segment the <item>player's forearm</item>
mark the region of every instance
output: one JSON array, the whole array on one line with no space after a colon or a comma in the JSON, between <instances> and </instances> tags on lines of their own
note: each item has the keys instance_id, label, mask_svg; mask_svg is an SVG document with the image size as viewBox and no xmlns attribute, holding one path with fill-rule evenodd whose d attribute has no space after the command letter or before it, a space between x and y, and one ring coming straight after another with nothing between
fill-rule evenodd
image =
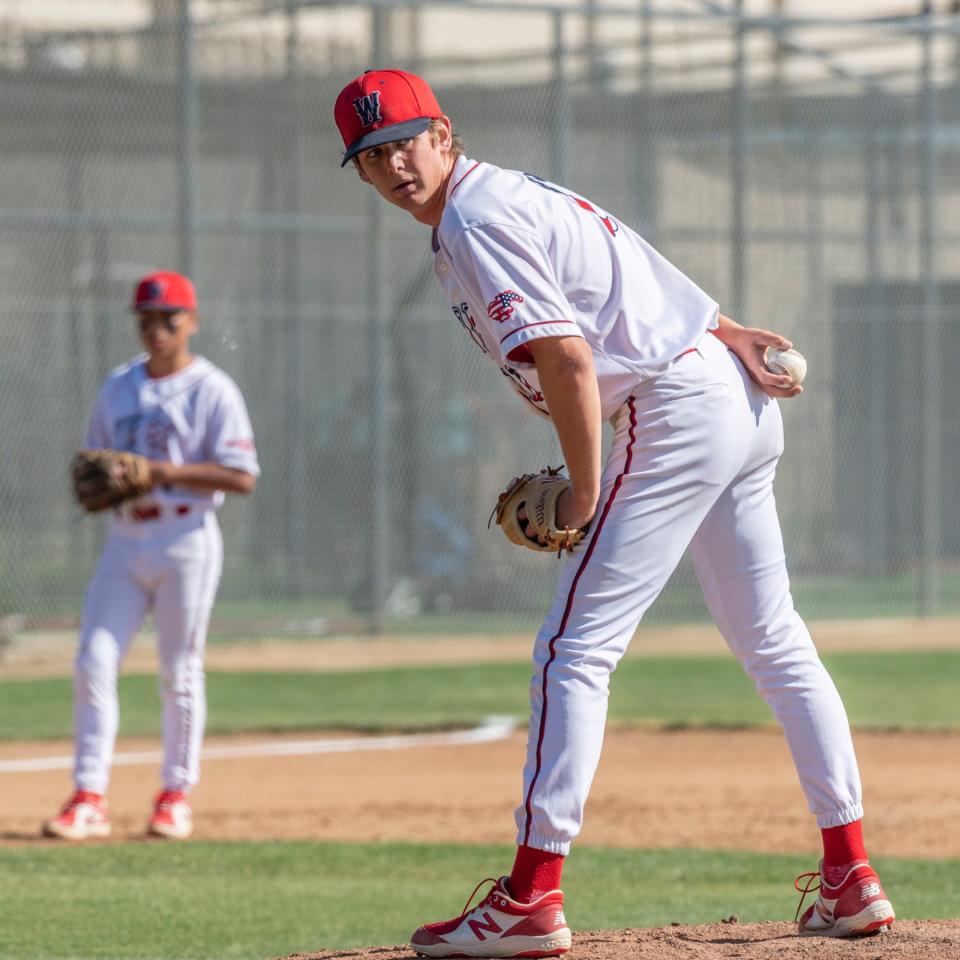
<instances>
[{"instance_id":1,"label":"player's forearm","mask_svg":"<svg viewBox=\"0 0 960 960\"><path fill-rule=\"evenodd\" d=\"M718 314L718 327L708 331L728 347L736 336L736 332L744 329L741 324L722 314Z\"/></svg>"},{"instance_id":2,"label":"player's forearm","mask_svg":"<svg viewBox=\"0 0 960 960\"><path fill-rule=\"evenodd\" d=\"M529 346L535 360L541 387L557 433L572 486L573 525L580 526L588 522L595 512L600 490L602 422L599 389L591 349L584 340L572 337L536 339Z\"/></svg>"},{"instance_id":3,"label":"player's forearm","mask_svg":"<svg viewBox=\"0 0 960 960\"><path fill-rule=\"evenodd\" d=\"M204 492L221 490L229 493L248 494L252 492L256 483L256 478L247 472L223 466L214 462L185 464L179 465L164 461L151 461L151 476L156 486L174 485Z\"/></svg>"}]
</instances>

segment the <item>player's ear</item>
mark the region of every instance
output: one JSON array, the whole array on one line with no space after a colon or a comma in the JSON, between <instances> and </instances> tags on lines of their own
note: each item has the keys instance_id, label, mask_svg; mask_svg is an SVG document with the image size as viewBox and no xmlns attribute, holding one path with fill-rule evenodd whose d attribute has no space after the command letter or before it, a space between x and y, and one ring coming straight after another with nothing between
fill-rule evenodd
<instances>
[{"instance_id":1,"label":"player's ear","mask_svg":"<svg viewBox=\"0 0 960 960\"><path fill-rule=\"evenodd\" d=\"M432 130L435 139L434 141L442 153L448 153L452 146L452 124L450 120L446 115L445 114L433 121Z\"/></svg>"}]
</instances>

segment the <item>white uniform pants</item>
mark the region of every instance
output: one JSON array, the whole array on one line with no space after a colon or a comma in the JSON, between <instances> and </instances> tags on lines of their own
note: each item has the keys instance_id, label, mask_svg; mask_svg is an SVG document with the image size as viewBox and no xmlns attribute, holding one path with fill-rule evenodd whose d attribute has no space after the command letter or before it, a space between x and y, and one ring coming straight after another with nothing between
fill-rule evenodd
<instances>
[{"instance_id":1,"label":"white uniform pants","mask_svg":"<svg viewBox=\"0 0 960 960\"><path fill-rule=\"evenodd\" d=\"M165 788L188 790L198 781L200 752L206 716L205 680L203 662L208 623L222 569L222 540L214 512L209 511L136 524L115 520L86 593L74 677L75 701L75 782L78 788L106 793L118 726L117 676L124 656L147 611L153 607L157 629L164 753L161 777Z\"/></svg>"},{"instance_id":2,"label":"white uniform pants","mask_svg":"<svg viewBox=\"0 0 960 960\"><path fill-rule=\"evenodd\" d=\"M517 809L518 843L565 855L582 824L583 808L599 760L606 717L609 676L624 653L642 617L662 589L689 545L704 596L719 630L783 728L809 805L821 828L846 824L862 817L860 781L845 709L792 602L773 490L774 471L784 443L779 407L751 382L738 360L708 333L697 351L681 357L661 376L641 384L614 417L615 437L603 478L598 510L588 539L566 558L553 605L536 639L531 697L532 708L522 802Z\"/></svg>"}]
</instances>

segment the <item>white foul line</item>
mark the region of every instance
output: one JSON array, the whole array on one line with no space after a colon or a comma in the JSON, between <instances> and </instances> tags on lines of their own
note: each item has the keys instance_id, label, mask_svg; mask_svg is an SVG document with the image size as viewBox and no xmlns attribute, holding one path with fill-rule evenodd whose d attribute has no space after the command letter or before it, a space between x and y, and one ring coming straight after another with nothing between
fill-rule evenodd
<instances>
[{"instance_id":1,"label":"white foul line","mask_svg":"<svg viewBox=\"0 0 960 960\"><path fill-rule=\"evenodd\" d=\"M436 733L338 739L280 741L205 747L201 755L203 760L262 757L270 757L403 749L419 747L479 744L504 739L512 733L516 725L512 717L493 716L488 718L479 726L468 730ZM5 761L0 761L0 773L13 773L72 769L74 761L73 755ZM154 764L163 760L163 754L159 751L117 753L113 759L113 766Z\"/></svg>"}]
</instances>

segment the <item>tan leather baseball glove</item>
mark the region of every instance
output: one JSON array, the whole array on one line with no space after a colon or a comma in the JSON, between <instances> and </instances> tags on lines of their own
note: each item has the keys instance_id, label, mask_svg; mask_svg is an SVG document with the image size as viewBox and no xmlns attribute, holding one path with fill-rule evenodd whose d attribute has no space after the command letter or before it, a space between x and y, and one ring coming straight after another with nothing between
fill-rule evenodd
<instances>
[{"instance_id":1,"label":"tan leather baseball glove","mask_svg":"<svg viewBox=\"0 0 960 960\"><path fill-rule=\"evenodd\" d=\"M570 487L570 481L561 471L563 466L556 468L546 467L537 474L525 474L512 480L505 491L499 497L491 518L496 517L496 521L511 542L538 552L559 552L571 549L586 537L587 529L574 529L558 526L556 519L556 505L561 494ZM528 524L534 529L536 539L527 536L524 528ZM518 515L521 509L525 510L526 520L520 520Z\"/></svg>"},{"instance_id":2,"label":"tan leather baseball glove","mask_svg":"<svg viewBox=\"0 0 960 960\"><path fill-rule=\"evenodd\" d=\"M152 486L149 463L147 459L137 454L107 449L79 450L72 459L71 470L73 488L76 499L88 512L98 512L113 508L150 490Z\"/></svg>"}]
</instances>

